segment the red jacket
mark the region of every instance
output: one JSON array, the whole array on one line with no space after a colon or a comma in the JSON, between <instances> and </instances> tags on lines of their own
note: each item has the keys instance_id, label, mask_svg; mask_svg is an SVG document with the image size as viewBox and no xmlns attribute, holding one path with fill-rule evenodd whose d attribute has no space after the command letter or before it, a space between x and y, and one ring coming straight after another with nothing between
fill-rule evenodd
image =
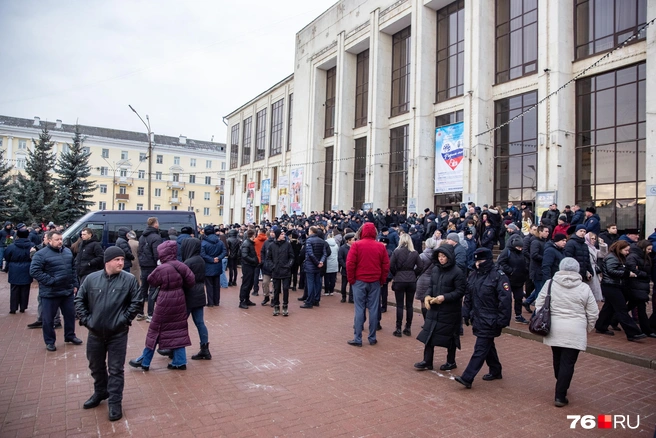
<instances>
[{"instance_id":1,"label":"red jacket","mask_svg":"<svg viewBox=\"0 0 656 438\"><path fill-rule=\"evenodd\" d=\"M560 225L557 225L554 229L552 237L559 233L563 234L567 236L567 230L569 229L570 225L571 224L565 223L564 223Z\"/></svg>"},{"instance_id":2,"label":"red jacket","mask_svg":"<svg viewBox=\"0 0 656 438\"><path fill-rule=\"evenodd\" d=\"M381 285L386 282L390 266L389 258L384 244L376 241L377 232L373 223L368 222L363 225L360 239L352 244L347 256L346 265L346 269L349 283L353 284L358 280L369 283L379 281Z\"/></svg>"},{"instance_id":3,"label":"red jacket","mask_svg":"<svg viewBox=\"0 0 656 438\"><path fill-rule=\"evenodd\" d=\"M267 234L263 232L260 232L255 239L254 243L255 251L259 261L262 262L261 257L261 250L264 244L268 239Z\"/></svg>"}]
</instances>

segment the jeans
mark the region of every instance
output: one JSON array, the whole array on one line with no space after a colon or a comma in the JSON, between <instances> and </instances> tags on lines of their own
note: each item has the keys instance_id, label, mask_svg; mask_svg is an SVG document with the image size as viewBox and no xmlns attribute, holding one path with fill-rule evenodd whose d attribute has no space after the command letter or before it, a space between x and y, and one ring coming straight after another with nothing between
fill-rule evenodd
<instances>
[{"instance_id":1,"label":"jeans","mask_svg":"<svg viewBox=\"0 0 656 438\"><path fill-rule=\"evenodd\" d=\"M238 262L238 258L234 257L235 258L228 258L229 282L229 284L235 284L236 286L237 279L238 269L237 271Z\"/></svg>"},{"instance_id":2,"label":"jeans","mask_svg":"<svg viewBox=\"0 0 656 438\"><path fill-rule=\"evenodd\" d=\"M239 297L241 302L247 302L249 299L249 295L250 291L253 286L253 282L255 277L255 271L256 267L251 265L246 264L242 264L242 280Z\"/></svg>"},{"instance_id":3,"label":"jeans","mask_svg":"<svg viewBox=\"0 0 656 438\"><path fill-rule=\"evenodd\" d=\"M395 293L396 303L396 328L400 329L402 325L404 305L405 303L406 315L406 328L411 328L413 317L413 304L416 287L416 283L412 282L395 282L393 285L393 289Z\"/></svg>"},{"instance_id":4,"label":"jeans","mask_svg":"<svg viewBox=\"0 0 656 438\"><path fill-rule=\"evenodd\" d=\"M64 320L65 341L75 338L75 323L74 294L67 296L50 298L42 297L42 327L45 344L54 344L56 340L56 336L54 326L54 319L58 309L61 309Z\"/></svg>"},{"instance_id":5,"label":"jeans","mask_svg":"<svg viewBox=\"0 0 656 438\"><path fill-rule=\"evenodd\" d=\"M228 288L228 279L226 275L226 269L228 261L225 257L222 260L222 271L220 275L220 286L224 288Z\"/></svg>"},{"instance_id":6,"label":"jeans","mask_svg":"<svg viewBox=\"0 0 656 438\"><path fill-rule=\"evenodd\" d=\"M569 348L552 346L553 366L555 378L557 379L555 390L555 398L558 399L563 400L566 396L573 376L575 364L579 354L579 350Z\"/></svg>"},{"instance_id":7,"label":"jeans","mask_svg":"<svg viewBox=\"0 0 656 438\"><path fill-rule=\"evenodd\" d=\"M534 285L535 289L533 291L528 297L526 300L526 303L530 304L534 303L538 296L546 281L540 280L538 281L534 281Z\"/></svg>"},{"instance_id":8,"label":"jeans","mask_svg":"<svg viewBox=\"0 0 656 438\"><path fill-rule=\"evenodd\" d=\"M124 366L127 350L128 330L108 337L98 337L89 332L87 340L87 358L89 362L89 368L94 381L94 393L101 394L109 393L108 404L121 403L124 386Z\"/></svg>"},{"instance_id":9,"label":"jeans","mask_svg":"<svg viewBox=\"0 0 656 438\"><path fill-rule=\"evenodd\" d=\"M365 282L358 280L353 285L353 293L355 305L354 328L354 341L362 343L362 334L365 318L366 320L366 309L369 309L369 330L368 339L370 343L376 340L376 332L379 320L380 300L380 291L381 289L379 281L371 282Z\"/></svg>"},{"instance_id":10,"label":"jeans","mask_svg":"<svg viewBox=\"0 0 656 438\"><path fill-rule=\"evenodd\" d=\"M258 294L259 292L259 278L261 271L260 265L256 266L254 271L253 274L253 285L252 283L253 294ZM243 266L242 269L243 271Z\"/></svg>"},{"instance_id":11,"label":"jeans","mask_svg":"<svg viewBox=\"0 0 656 438\"><path fill-rule=\"evenodd\" d=\"M37 300L38 304L37 309L37 321L41 322L42 320L42 303L41 298L37 293ZM56 314L54 318L54 324L60 324L61 322L61 312L59 308L58 308L56 312Z\"/></svg>"},{"instance_id":12,"label":"jeans","mask_svg":"<svg viewBox=\"0 0 656 438\"><path fill-rule=\"evenodd\" d=\"M489 338L477 337L473 354L467 367L461 377L467 382L471 383L482 367L485 362L489 367L489 373L493 375L498 376L502 374L502 367L498 357L494 341L494 338Z\"/></svg>"},{"instance_id":13,"label":"jeans","mask_svg":"<svg viewBox=\"0 0 656 438\"><path fill-rule=\"evenodd\" d=\"M307 295L306 304L310 305L314 305L320 301L321 289L321 277L320 272L312 273L306 271L306 286L308 297Z\"/></svg>"},{"instance_id":14,"label":"jeans","mask_svg":"<svg viewBox=\"0 0 656 438\"><path fill-rule=\"evenodd\" d=\"M616 318L628 338L635 336L642 332L635 322L628 314L626 303L621 286L606 284L602 283L601 287L604 300L604 304L599 314L595 327L598 331L604 331L608 330L608 326L614 316Z\"/></svg>"},{"instance_id":15,"label":"jeans","mask_svg":"<svg viewBox=\"0 0 656 438\"><path fill-rule=\"evenodd\" d=\"M270 295L270 291L271 275L263 274L262 275L262 288L263 294L264 296L268 296Z\"/></svg>"},{"instance_id":16,"label":"jeans","mask_svg":"<svg viewBox=\"0 0 656 438\"><path fill-rule=\"evenodd\" d=\"M173 355L173 359L171 365L175 366L186 365L186 350L184 346L180 348L172 349ZM155 351L145 346L141 356L136 360L141 362L142 366L149 367L153 358Z\"/></svg>"},{"instance_id":17,"label":"jeans","mask_svg":"<svg viewBox=\"0 0 656 438\"><path fill-rule=\"evenodd\" d=\"M277 278L272 279L274 292L273 300L272 305L276 306L280 305L280 293L282 288L283 298L283 305L286 306L288 305L289 295L289 290L291 277L281 279Z\"/></svg>"},{"instance_id":18,"label":"jeans","mask_svg":"<svg viewBox=\"0 0 656 438\"><path fill-rule=\"evenodd\" d=\"M147 280L148 276L152 273L155 267L142 267L140 276L141 282L140 290L141 296L144 302L148 301L148 308L147 310L148 316L152 316L154 307L154 303L152 295L155 288L150 286ZM145 314L145 309L142 309L142 314Z\"/></svg>"},{"instance_id":19,"label":"jeans","mask_svg":"<svg viewBox=\"0 0 656 438\"><path fill-rule=\"evenodd\" d=\"M522 316L522 305L524 293L523 289L523 285L519 286L512 286L511 284L511 289L514 300L514 311L516 316Z\"/></svg>"},{"instance_id":20,"label":"jeans","mask_svg":"<svg viewBox=\"0 0 656 438\"><path fill-rule=\"evenodd\" d=\"M208 305L212 306L220 304L220 276L205 276L205 285Z\"/></svg>"},{"instance_id":21,"label":"jeans","mask_svg":"<svg viewBox=\"0 0 656 438\"><path fill-rule=\"evenodd\" d=\"M30 290L30 284L24 285L20 285L10 284L10 311L14 312L18 310L24 311L28 307Z\"/></svg>"},{"instance_id":22,"label":"jeans","mask_svg":"<svg viewBox=\"0 0 656 438\"><path fill-rule=\"evenodd\" d=\"M325 292L328 293L333 293L335 288L336 283L336 279L337 273L335 272L333 273L326 273L324 277L324 282Z\"/></svg>"},{"instance_id":23,"label":"jeans","mask_svg":"<svg viewBox=\"0 0 656 438\"><path fill-rule=\"evenodd\" d=\"M208 330L204 322L204 307L196 307L198 308L191 309L190 312L193 321L198 331L201 344L208 344Z\"/></svg>"}]
</instances>

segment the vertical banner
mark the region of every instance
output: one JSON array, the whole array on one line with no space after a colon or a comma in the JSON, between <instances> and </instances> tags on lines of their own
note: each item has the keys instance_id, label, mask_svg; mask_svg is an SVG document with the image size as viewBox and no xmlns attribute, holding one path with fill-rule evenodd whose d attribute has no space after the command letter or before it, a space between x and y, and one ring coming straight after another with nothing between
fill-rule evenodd
<instances>
[{"instance_id":1,"label":"vertical banner","mask_svg":"<svg viewBox=\"0 0 656 438\"><path fill-rule=\"evenodd\" d=\"M254 212L254 207L253 207L255 192L255 182L249 182L247 185L246 211L246 223L249 224L255 223Z\"/></svg>"},{"instance_id":2,"label":"vertical banner","mask_svg":"<svg viewBox=\"0 0 656 438\"><path fill-rule=\"evenodd\" d=\"M539 224L540 219L545 211L549 209L550 205L556 203L556 199L557 195L555 191L549 192L536 192L536 199L535 212L536 216L535 221Z\"/></svg>"},{"instance_id":3,"label":"vertical banner","mask_svg":"<svg viewBox=\"0 0 656 438\"><path fill-rule=\"evenodd\" d=\"M289 203L289 176L280 176L278 184L278 199L277 203L278 217L283 217L284 215L288 215Z\"/></svg>"},{"instance_id":4,"label":"vertical banner","mask_svg":"<svg viewBox=\"0 0 656 438\"><path fill-rule=\"evenodd\" d=\"M435 193L459 192L463 190L463 165L461 164L464 157L463 136L464 122L453 124L436 128L435 153Z\"/></svg>"},{"instance_id":5,"label":"vertical banner","mask_svg":"<svg viewBox=\"0 0 656 438\"><path fill-rule=\"evenodd\" d=\"M303 175L304 167L299 167L291 170L291 209L293 213L298 214L302 214L303 196Z\"/></svg>"},{"instance_id":6,"label":"vertical banner","mask_svg":"<svg viewBox=\"0 0 656 438\"><path fill-rule=\"evenodd\" d=\"M413 213L417 213L417 199L415 198L409 198L408 201L407 214Z\"/></svg>"},{"instance_id":7,"label":"vertical banner","mask_svg":"<svg viewBox=\"0 0 656 438\"><path fill-rule=\"evenodd\" d=\"M260 212L261 216L260 221L265 221L270 219L270 201L271 183L271 179L263 179L261 185L261 189Z\"/></svg>"}]
</instances>

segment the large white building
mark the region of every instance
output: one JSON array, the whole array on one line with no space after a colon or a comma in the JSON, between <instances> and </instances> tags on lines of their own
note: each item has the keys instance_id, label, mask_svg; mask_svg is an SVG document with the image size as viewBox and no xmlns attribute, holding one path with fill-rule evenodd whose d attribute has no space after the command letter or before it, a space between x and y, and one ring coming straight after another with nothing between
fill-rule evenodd
<instances>
[{"instance_id":1,"label":"large white building","mask_svg":"<svg viewBox=\"0 0 656 438\"><path fill-rule=\"evenodd\" d=\"M656 226L656 181L656 45L656 24L644 25L656 17L656 3L643 0L587 0L565 1L531 0L342 0L297 33L294 75L227 116L230 156L227 179L231 195L225 218L238 223L252 207L252 218L258 218L259 190L249 194L248 184L273 170L287 174L289 197L278 200L277 189L271 189L268 210L280 212L277 202L292 200L286 207L305 211L357 207L369 202L375 207L405 209L439 208L465 201L503 205L509 200L540 205L555 200L561 209L566 204L595 205L603 223L617 222L619 228ZM276 102L284 102L281 119L284 143L292 147L275 155L269 145L275 135L269 130ZM442 134L457 135L461 132L461 143L453 142L450 150L442 146ZM258 161L243 162L261 136ZM249 149L245 148L244 129L248 114L254 119L247 125ZM441 132L436 143L436 128L462 122Z\"/></svg>"}]
</instances>

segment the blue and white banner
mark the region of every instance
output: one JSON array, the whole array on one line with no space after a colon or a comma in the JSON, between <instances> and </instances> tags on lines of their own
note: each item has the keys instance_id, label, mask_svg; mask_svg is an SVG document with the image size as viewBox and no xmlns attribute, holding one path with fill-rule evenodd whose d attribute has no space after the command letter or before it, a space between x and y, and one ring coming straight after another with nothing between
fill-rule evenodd
<instances>
[{"instance_id":1,"label":"blue and white banner","mask_svg":"<svg viewBox=\"0 0 656 438\"><path fill-rule=\"evenodd\" d=\"M435 193L461 192L463 189L463 165L464 153L463 140L464 122L453 124L436 128L435 153Z\"/></svg>"}]
</instances>

